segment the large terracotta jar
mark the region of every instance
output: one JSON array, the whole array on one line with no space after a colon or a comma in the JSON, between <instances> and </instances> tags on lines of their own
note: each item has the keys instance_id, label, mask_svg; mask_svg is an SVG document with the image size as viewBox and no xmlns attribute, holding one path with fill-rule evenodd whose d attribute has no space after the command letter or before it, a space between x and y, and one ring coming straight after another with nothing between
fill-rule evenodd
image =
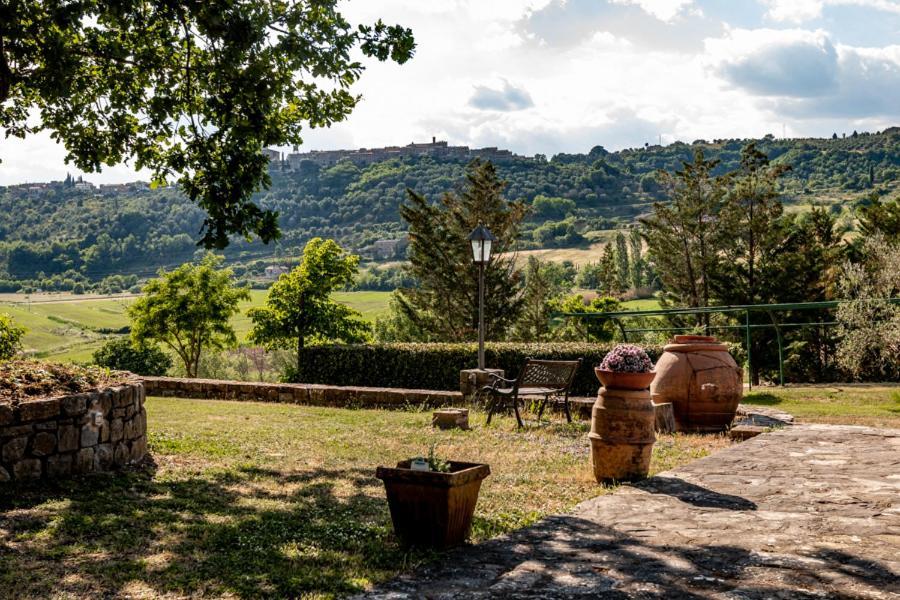
<instances>
[{"instance_id":1,"label":"large terracotta jar","mask_svg":"<svg viewBox=\"0 0 900 600\"><path fill-rule=\"evenodd\" d=\"M641 479L648 475L653 446L656 440L654 425L655 421L654 410L648 387L655 373L609 373L595 369L598 378L605 375L592 411L591 431L589 435L591 446L592 466L595 478L600 483ZM627 375L624 382L615 376Z\"/></svg>"},{"instance_id":2,"label":"large terracotta jar","mask_svg":"<svg viewBox=\"0 0 900 600\"><path fill-rule=\"evenodd\" d=\"M742 371L728 351L727 346L711 336L699 336L679 335L668 345L656 365L656 376L650 388L653 403L671 403L678 431L722 432L732 423L743 392Z\"/></svg>"}]
</instances>

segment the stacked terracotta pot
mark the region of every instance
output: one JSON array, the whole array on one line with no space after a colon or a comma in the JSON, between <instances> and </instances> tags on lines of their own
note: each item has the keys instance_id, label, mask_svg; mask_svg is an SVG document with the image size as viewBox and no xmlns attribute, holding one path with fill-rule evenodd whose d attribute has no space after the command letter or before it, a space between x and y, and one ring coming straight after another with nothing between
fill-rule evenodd
<instances>
[{"instance_id":1,"label":"stacked terracotta pot","mask_svg":"<svg viewBox=\"0 0 900 600\"><path fill-rule=\"evenodd\" d=\"M595 370L603 385L593 406L590 438L592 453L592 464L595 477L600 483L644 478L648 475L652 451L656 438L654 426L654 409L648 388L656 373L617 373Z\"/></svg>"}]
</instances>

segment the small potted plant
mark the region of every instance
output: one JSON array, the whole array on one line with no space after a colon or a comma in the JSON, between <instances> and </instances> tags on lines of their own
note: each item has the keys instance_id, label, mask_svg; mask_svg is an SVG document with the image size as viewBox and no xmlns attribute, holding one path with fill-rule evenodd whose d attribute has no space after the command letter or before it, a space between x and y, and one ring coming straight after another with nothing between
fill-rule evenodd
<instances>
[{"instance_id":1,"label":"small potted plant","mask_svg":"<svg viewBox=\"0 0 900 600\"><path fill-rule=\"evenodd\" d=\"M630 344L620 344L606 355L600 365L595 367L595 374L604 387L610 389L643 390L649 387L655 376L653 363L647 354L641 347Z\"/></svg>"},{"instance_id":2,"label":"small potted plant","mask_svg":"<svg viewBox=\"0 0 900 600\"><path fill-rule=\"evenodd\" d=\"M437 458L433 444L427 458L421 457L399 462L395 468L377 467L376 476L384 482L395 533L405 545L439 548L444 548L462 543L468 537L482 481L490 474L489 466L485 464L450 461Z\"/></svg>"}]
</instances>

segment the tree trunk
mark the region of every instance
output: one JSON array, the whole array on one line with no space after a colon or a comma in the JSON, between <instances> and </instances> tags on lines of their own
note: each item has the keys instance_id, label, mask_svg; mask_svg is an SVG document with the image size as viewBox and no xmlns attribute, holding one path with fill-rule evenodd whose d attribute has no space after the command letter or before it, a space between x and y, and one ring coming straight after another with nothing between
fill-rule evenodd
<instances>
[{"instance_id":1,"label":"tree trunk","mask_svg":"<svg viewBox=\"0 0 900 600\"><path fill-rule=\"evenodd\" d=\"M299 379L301 364L301 352L304 347L304 336L299 335L297 341L297 350L296 373Z\"/></svg>"}]
</instances>

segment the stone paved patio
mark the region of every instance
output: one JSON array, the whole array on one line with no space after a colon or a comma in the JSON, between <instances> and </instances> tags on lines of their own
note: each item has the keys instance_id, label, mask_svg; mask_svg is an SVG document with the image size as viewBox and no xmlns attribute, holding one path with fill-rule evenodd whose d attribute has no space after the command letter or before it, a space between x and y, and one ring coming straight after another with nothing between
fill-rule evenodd
<instances>
[{"instance_id":1,"label":"stone paved patio","mask_svg":"<svg viewBox=\"0 0 900 600\"><path fill-rule=\"evenodd\" d=\"M447 555L439 565L396 580L368 595L372 598L704 598L737 599L788 598L900 598L900 431L848 426L801 425L770 432L686 466L580 504L571 515L550 517L534 526L483 544L460 548Z\"/></svg>"}]
</instances>

